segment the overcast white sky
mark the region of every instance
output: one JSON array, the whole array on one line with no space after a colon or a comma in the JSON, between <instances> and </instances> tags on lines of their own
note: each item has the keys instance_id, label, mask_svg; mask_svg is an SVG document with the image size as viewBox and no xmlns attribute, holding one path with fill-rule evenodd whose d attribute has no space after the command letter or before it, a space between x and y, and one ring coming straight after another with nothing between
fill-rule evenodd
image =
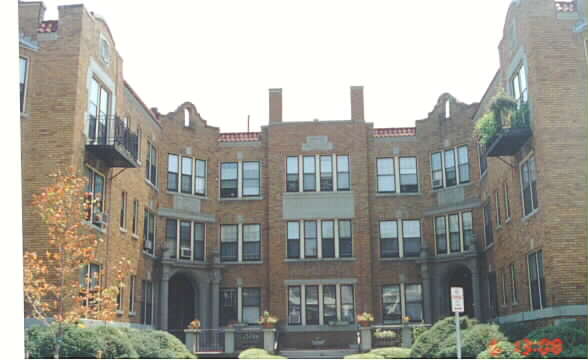
<instances>
[{"instance_id":1,"label":"overcast white sky","mask_svg":"<svg viewBox=\"0 0 588 360\"><path fill-rule=\"evenodd\" d=\"M246 131L247 114L251 115L251 132L268 123L267 89L273 87L283 88L285 121L338 120L350 118L349 85L364 85L366 120L378 127L413 126L415 120L425 118L442 92L449 92L465 103L479 101L498 67L498 46L506 13L510 0L391 0L383 1L305 0L287 1L273 0L143 1L85 0L86 8L104 17L112 30L118 50L124 61L124 76L147 104L166 114L185 101L192 101L209 125L218 126L223 131ZM57 19L57 5L80 3L81 1L45 0L47 8L46 19Z\"/></svg>"}]
</instances>

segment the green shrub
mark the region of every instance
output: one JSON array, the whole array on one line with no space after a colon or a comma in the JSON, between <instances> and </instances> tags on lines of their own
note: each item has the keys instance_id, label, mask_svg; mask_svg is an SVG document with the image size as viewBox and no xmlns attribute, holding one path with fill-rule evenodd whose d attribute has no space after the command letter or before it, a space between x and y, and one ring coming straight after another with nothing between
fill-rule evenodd
<instances>
[{"instance_id":1,"label":"green shrub","mask_svg":"<svg viewBox=\"0 0 588 360\"><path fill-rule=\"evenodd\" d=\"M365 353L361 353L349 355L344 357L346 359L384 359L384 357L380 355L378 355L372 352L369 352Z\"/></svg>"},{"instance_id":2,"label":"green shrub","mask_svg":"<svg viewBox=\"0 0 588 360\"><path fill-rule=\"evenodd\" d=\"M478 121L475 126L475 134L479 137L479 141L481 144L488 145L493 137L500 131L502 127L500 123L496 118L493 112L488 112L481 117Z\"/></svg>"},{"instance_id":3,"label":"green shrub","mask_svg":"<svg viewBox=\"0 0 588 360\"><path fill-rule=\"evenodd\" d=\"M554 340L558 338L562 340L563 344L562 346L563 350L562 354L556 355L550 352L544 356L537 352L530 353L528 358L569 358L570 354L585 351L587 342L586 335L586 329L579 329L580 323L576 324L569 323L556 326L550 326L538 329L533 331L528 335L528 339L536 341L544 339Z\"/></svg>"},{"instance_id":4,"label":"green shrub","mask_svg":"<svg viewBox=\"0 0 588 360\"><path fill-rule=\"evenodd\" d=\"M423 333L428 330L428 328L424 326L423 326L412 327L414 328L412 330L413 342Z\"/></svg>"},{"instance_id":5,"label":"green shrub","mask_svg":"<svg viewBox=\"0 0 588 360\"><path fill-rule=\"evenodd\" d=\"M239 359L286 359L285 357L274 355L269 354L269 353L262 349L255 348L251 348L241 352L239 355Z\"/></svg>"},{"instance_id":6,"label":"green shrub","mask_svg":"<svg viewBox=\"0 0 588 360\"><path fill-rule=\"evenodd\" d=\"M516 322L518 323L513 323L501 324L500 327L501 332L507 337L509 341L514 342L526 338L531 331L532 330L528 323L520 322Z\"/></svg>"},{"instance_id":7,"label":"green shrub","mask_svg":"<svg viewBox=\"0 0 588 360\"><path fill-rule=\"evenodd\" d=\"M385 348L380 348L372 350L371 353L382 357L385 359L405 359L410 357L410 348L394 347L387 347Z\"/></svg>"},{"instance_id":8,"label":"green shrub","mask_svg":"<svg viewBox=\"0 0 588 360\"><path fill-rule=\"evenodd\" d=\"M581 344L565 349L560 356L562 358L568 358L572 359L576 358L581 359L586 359L588 356L587 345L585 344Z\"/></svg>"},{"instance_id":9,"label":"green shrub","mask_svg":"<svg viewBox=\"0 0 588 360\"><path fill-rule=\"evenodd\" d=\"M415 341L411 349L410 356L412 358L430 358L435 356L441 348L440 345L445 339L455 333L455 317L447 317L447 318L440 320L429 329L423 332ZM460 326L463 331L477 324L478 324L477 320L466 317L460 317Z\"/></svg>"},{"instance_id":10,"label":"green shrub","mask_svg":"<svg viewBox=\"0 0 588 360\"><path fill-rule=\"evenodd\" d=\"M75 326L70 326L65 329L60 352L60 358L96 358L100 353L105 354L107 346L103 338L89 328L82 328Z\"/></svg>"},{"instance_id":11,"label":"green shrub","mask_svg":"<svg viewBox=\"0 0 588 360\"><path fill-rule=\"evenodd\" d=\"M561 323L560 326L565 326L575 328L586 332L587 330L587 324L586 320L576 320L574 321Z\"/></svg>"},{"instance_id":12,"label":"green shrub","mask_svg":"<svg viewBox=\"0 0 588 360\"><path fill-rule=\"evenodd\" d=\"M518 352L513 344L507 341L499 341L493 349L488 348L477 355L477 359L519 359L524 357Z\"/></svg>"},{"instance_id":13,"label":"green shrub","mask_svg":"<svg viewBox=\"0 0 588 360\"><path fill-rule=\"evenodd\" d=\"M132 344L127 333L116 327L108 326L99 326L88 329L88 332L92 334L95 339L101 339L102 346L101 353L101 358L115 358L119 359L138 358L139 356Z\"/></svg>"},{"instance_id":14,"label":"green shrub","mask_svg":"<svg viewBox=\"0 0 588 360\"><path fill-rule=\"evenodd\" d=\"M186 347L180 340L171 334L163 331L153 330L149 330L129 329L127 328L122 330L127 333L130 341L137 353L139 358L149 359L162 358L170 358L191 359L196 358Z\"/></svg>"},{"instance_id":15,"label":"green shrub","mask_svg":"<svg viewBox=\"0 0 588 360\"><path fill-rule=\"evenodd\" d=\"M53 358L53 354L55 345L55 340L51 329L45 326L35 325L25 331L25 350L29 355L30 358Z\"/></svg>"},{"instance_id":16,"label":"green shrub","mask_svg":"<svg viewBox=\"0 0 588 360\"><path fill-rule=\"evenodd\" d=\"M461 353L463 358L474 358L480 353L488 349L489 344L493 341L498 342L507 340L506 338L500 331L498 325L484 324L479 324L463 331L461 343ZM433 357L448 358L453 358L457 357L456 333L455 332L450 335L441 343L439 352L433 354Z\"/></svg>"}]
</instances>

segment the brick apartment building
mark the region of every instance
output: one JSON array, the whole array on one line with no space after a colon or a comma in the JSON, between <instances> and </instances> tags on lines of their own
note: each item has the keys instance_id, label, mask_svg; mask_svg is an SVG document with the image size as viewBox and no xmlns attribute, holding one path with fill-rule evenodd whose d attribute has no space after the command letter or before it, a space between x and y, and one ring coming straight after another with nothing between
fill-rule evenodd
<instances>
[{"instance_id":1,"label":"brick apartment building","mask_svg":"<svg viewBox=\"0 0 588 360\"><path fill-rule=\"evenodd\" d=\"M364 118L362 86L350 87L351 119L334 121L282 122L282 89L269 89L269 123L258 132L224 133L207 123L189 101L167 115L147 107L123 77L123 62L106 21L79 5L59 6L59 20L44 21L42 2L19 2L24 249L38 251L47 247L45 230L30 204L32 194L51 182L47 175L56 169L72 166L90 178L89 191L103 200L92 211L91 224L105 241L100 250L100 262L80 270L88 274L102 267L107 285L115 260L124 255L136 264L121 298L118 322L162 328L178 334L196 317L208 330L239 322L253 325L265 309L280 317L280 341L283 347L306 347L318 336L333 347L355 343L356 313L373 312L377 324L400 324L407 315L413 323L431 323L449 314L449 286L464 286L467 315L483 320L549 322L586 315L587 231L587 104L588 90L583 1L519 0L510 4L499 49L500 67L480 103L464 104L448 93L441 95L426 119L417 120L413 128L376 128ZM499 88L529 107L531 127L518 135L506 134L489 146L481 148L473 134L476 121L486 113Z\"/></svg>"}]
</instances>

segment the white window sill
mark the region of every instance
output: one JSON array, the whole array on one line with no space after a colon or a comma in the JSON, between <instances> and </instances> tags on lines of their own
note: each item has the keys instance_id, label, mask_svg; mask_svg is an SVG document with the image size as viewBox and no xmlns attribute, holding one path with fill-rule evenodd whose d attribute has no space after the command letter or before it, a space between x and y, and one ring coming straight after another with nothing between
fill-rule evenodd
<instances>
[{"instance_id":1,"label":"white window sill","mask_svg":"<svg viewBox=\"0 0 588 360\"><path fill-rule=\"evenodd\" d=\"M162 261L169 262L174 262L180 264L206 264L205 260L195 259L197 260L183 259L179 259L170 257L166 257L162 259Z\"/></svg>"},{"instance_id":2,"label":"white window sill","mask_svg":"<svg viewBox=\"0 0 588 360\"><path fill-rule=\"evenodd\" d=\"M457 257L465 255L473 254L476 253L472 250L466 250L468 251L463 251L450 253L446 254L445 253L441 254L437 254L435 255L436 257L445 258Z\"/></svg>"},{"instance_id":3,"label":"white window sill","mask_svg":"<svg viewBox=\"0 0 588 360\"><path fill-rule=\"evenodd\" d=\"M120 232L125 233L129 232L128 231L127 229L123 228L119 228Z\"/></svg>"},{"instance_id":4,"label":"white window sill","mask_svg":"<svg viewBox=\"0 0 588 360\"><path fill-rule=\"evenodd\" d=\"M137 163L140 167L142 164L142 162L138 159L137 158Z\"/></svg>"},{"instance_id":5,"label":"white window sill","mask_svg":"<svg viewBox=\"0 0 588 360\"><path fill-rule=\"evenodd\" d=\"M159 192L159 191L158 187L150 182L149 180L145 179L144 178L145 183L151 187L154 191Z\"/></svg>"},{"instance_id":6,"label":"white window sill","mask_svg":"<svg viewBox=\"0 0 588 360\"><path fill-rule=\"evenodd\" d=\"M356 261L356 257L346 257L342 258L340 257L338 258L300 258L302 259L288 258L284 259L284 262L295 263L316 262L320 262L324 261L327 262L348 261L346 262Z\"/></svg>"},{"instance_id":7,"label":"white window sill","mask_svg":"<svg viewBox=\"0 0 588 360\"><path fill-rule=\"evenodd\" d=\"M221 260L220 264L233 265L256 265L263 264L263 262L262 260L254 261L223 261Z\"/></svg>"},{"instance_id":8,"label":"white window sill","mask_svg":"<svg viewBox=\"0 0 588 360\"><path fill-rule=\"evenodd\" d=\"M123 316L124 314L125 313L121 310L116 310L116 315L119 316Z\"/></svg>"},{"instance_id":9,"label":"white window sill","mask_svg":"<svg viewBox=\"0 0 588 360\"><path fill-rule=\"evenodd\" d=\"M510 217L506 219L504 223L505 225L511 222L512 218Z\"/></svg>"},{"instance_id":10,"label":"white window sill","mask_svg":"<svg viewBox=\"0 0 588 360\"><path fill-rule=\"evenodd\" d=\"M135 317L136 316L136 312L132 311L133 312L129 312L128 316L131 317Z\"/></svg>"},{"instance_id":11,"label":"white window sill","mask_svg":"<svg viewBox=\"0 0 588 360\"><path fill-rule=\"evenodd\" d=\"M132 234L131 237L136 240L140 239L139 238L138 234Z\"/></svg>"},{"instance_id":12,"label":"white window sill","mask_svg":"<svg viewBox=\"0 0 588 360\"><path fill-rule=\"evenodd\" d=\"M347 190L319 191L316 190L312 191L284 191L285 194L305 194L320 193L324 194L337 193L351 193L353 189L349 189Z\"/></svg>"},{"instance_id":13,"label":"white window sill","mask_svg":"<svg viewBox=\"0 0 588 360\"><path fill-rule=\"evenodd\" d=\"M527 222L534 216L539 212L539 208L537 208L535 209L527 215L522 217L521 220L523 223Z\"/></svg>"},{"instance_id":14,"label":"white window sill","mask_svg":"<svg viewBox=\"0 0 588 360\"><path fill-rule=\"evenodd\" d=\"M424 194L420 192L413 193L409 193L405 192L404 193L400 192L400 193L395 192L393 193L388 193L378 192L374 195L377 197L385 197L404 196L421 196Z\"/></svg>"},{"instance_id":15,"label":"white window sill","mask_svg":"<svg viewBox=\"0 0 588 360\"><path fill-rule=\"evenodd\" d=\"M248 197L243 197L225 198L219 198L219 201L238 201L243 200L247 201L258 200L263 200L263 196L250 196Z\"/></svg>"},{"instance_id":16,"label":"white window sill","mask_svg":"<svg viewBox=\"0 0 588 360\"><path fill-rule=\"evenodd\" d=\"M434 193L446 191L458 188L463 188L471 185L474 183L471 181L466 183L461 184L457 184L449 187L445 187L436 189L432 189L432 193L433 191Z\"/></svg>"},{"instance_id":17,"label":"white window sill","mask_svg":"<svg viewBox=\"0 0 588 360\"><path fill-rule=\"evenodd\" d=\"M143 254L151 258L155 259L155 255L150 253L145 250L143 250Z\"/></svg>"},{"instance_id":18,"label":"white window sill","mask_svg":"<svg viewBox=\"0 0 588 360\"><path fill-rule=\"evenodd\" d=\"M106 228L99 227L92 223L88 221L83 221L83 223L89 226L95 230L100 232L106 234Z\"/></svg>"},{"instance_id":19,"label":"white window sill","mask_svg":"<svg viewBox=\"0 0 588 360\"><path fill-rule=\"evenodd\" d=\"M419 257L421 256L416 256L414 257L379 257L379 260L385 262L406 262L418 260L423 258Z\"/></svg>"},{"instance_id":20,"label":"white window sill","mask_svg":"<svg viewBox=\"0 0 588 360\"><path fill-rule=\"evenodd\" d=\"M21 112L20 115L21 118L29 119L30 118L30 114L26 112Z\"/></svg>"},{"instance_id":21,"label":"white window sill","mask_svg":"<svg viewBox=\"0 0 588 360\"><path fill-rule=\"evenodd\" d=\"M190 194L186 193L178 192L168 190L165 192L169 195L179 196L183 196L197 199L202 200L208 200L208 196L206 195Z\"/></svg>"}]
</instances>

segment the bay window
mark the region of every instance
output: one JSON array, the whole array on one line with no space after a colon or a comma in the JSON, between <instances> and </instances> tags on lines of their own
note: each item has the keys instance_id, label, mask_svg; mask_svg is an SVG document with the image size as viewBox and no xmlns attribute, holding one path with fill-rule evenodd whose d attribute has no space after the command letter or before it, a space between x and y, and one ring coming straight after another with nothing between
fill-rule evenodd
<instances>
[{"instance_id":1,"label":"bay window","mask_svg":"<svg viewBox=\"0 0 588 360\"><path fill-rule=\"evenodd\" d=\"M318 155L313 155L287 156L286 163L286 192L319 192L350 191L350 181L349 158L347 155L337 155L333 154L327 155Z\"/></svg>"},{"instance_id":2,"label":"bay window","mask_svg":"<svg viewBox=\"0 0 588 360\"><path fill-rule=\"evenodd\" d=\"M438 255L468 251L473 241L473 234L472 215L471 211L434 217L434 227L436 243L436 252Z\"/></svg>"},{"instance_id":3,"label":"bay window","mask_svg":"<svg viewBox=\"0 0 588 360\"><path fill-rule=\"evenodd\" d=\"M190 157L181 156L174 154L168 154L168 165L167 186L167 190L173 192L177 192L179 191L186 194L194 194L204 196L206 195L206 161L202 160L194 159Z\"/></svg>"},{"instance_id":4,"label":"bay window","mask_svg":"<svg viewBox=\"0 0 588 360\"><path fill-rule=\"evenodd\" d=\"M287 253L286 255L288 259L297 259L301 258L312 259L337 258L353 258L352 224L351 220L341 219L336 219L332 220L319 220L287 221Z\"/></svg>"},{"instance_id":5,"label":"bay window","mask_svg":"<svg viewBox=\"0 0 588 360\"><path fill-rule=\"evenodd\" d=\"M355 305L354 286L350 284L319 284L297 285L288 285L288 325L332 325L337 322L340 321L350 324L355 322Z\"/></svg>"},{"instance_id":6,"label":"bay window","mask_svg":"<svg viewBox=\"0 0 588 360\"><path fill-rule=\"evenodd\" d=\"M463 145L451 149L447 149L443 151L433 153L431 157L432 185L433 189L440 189L446 187L450 187L470 182L469 157L467 145Z\"/></svg>"}]
</instances>

